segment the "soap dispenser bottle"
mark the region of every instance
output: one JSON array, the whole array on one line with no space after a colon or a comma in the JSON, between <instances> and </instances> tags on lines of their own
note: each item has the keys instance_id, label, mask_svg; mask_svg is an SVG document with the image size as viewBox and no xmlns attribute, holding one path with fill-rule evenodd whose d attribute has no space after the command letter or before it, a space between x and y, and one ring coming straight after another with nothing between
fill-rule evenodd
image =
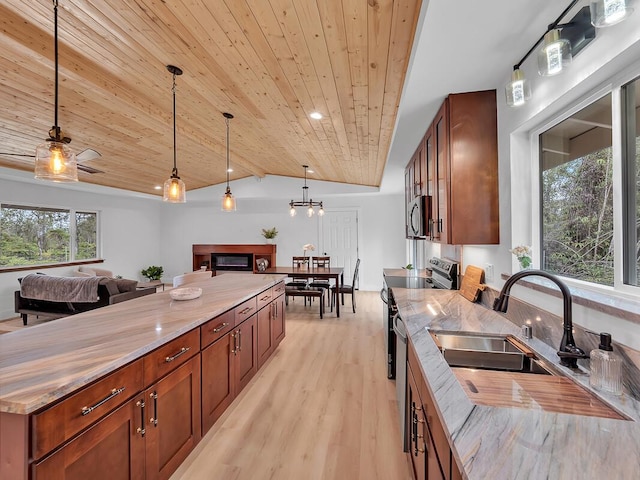
<instances>
[{"instance_id":1,"label":"soap dispenser bottle","mask_svg":"<svg viewBox=\"0 0 640 480\"><path fill-rule=\"evenodd\" d=\"M615 353L611 344L611 335L608 333L601 333L599 347L590 352L590 385L595 388L606 392L618 395L622 394L622 359L619 354Z\"/></svg>"}]
</instances>

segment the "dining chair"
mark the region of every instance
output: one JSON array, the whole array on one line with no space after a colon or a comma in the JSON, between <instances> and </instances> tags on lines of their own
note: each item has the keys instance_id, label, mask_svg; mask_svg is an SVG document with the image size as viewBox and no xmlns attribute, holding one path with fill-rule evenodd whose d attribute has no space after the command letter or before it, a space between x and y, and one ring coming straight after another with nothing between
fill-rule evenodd
<instances>
[{"instance_id":1,"label":"dining chair","mask_svg":"<svg viewBox=\"0 0 640 480\"><path fill-rule=\"evenodd\" d=\"M316 256L311 258L311 262L312 268L315 270L330 269L330 256ZM331 287L331 283L327 278L312 277L309 283L309 287L316 288L322 288L327 290ZM326 299L330 302L329 298Z\"/></svg>"},{"instance_id":2,"label":"dining chair","mask_svg":"<svg viewBox=\"0 0 640 480\"><path fill-rule=\"evenodd\" d=\"M291 277L292 280L286 284L286 287L301 289L308 287L308 279L305 277L296 277L294 273ZM292 256L292 266L294 270L299 269L308 269L309 265L309 257L303 256Z\"/></svg>"},{"instance_id":3,"label":"dining chair","mask_svg":"<svg viewBox=\"0 0 640 480\"><path fill-rule=\"evenodd\" d=\"M346 294L351 295L352 301L352 305L353 313L357 312L356 311L356 301L355 297L356 285L358 279L359 271L360 260L358 257L354 270L353 279L351 285L343 285L339 287L335 285L331 287L331 311L333 310L334 300L337 302L338 301L337 297L339 293L341 296L342 305L344 305L344 295Z\"/></svg>"}]
</instances>

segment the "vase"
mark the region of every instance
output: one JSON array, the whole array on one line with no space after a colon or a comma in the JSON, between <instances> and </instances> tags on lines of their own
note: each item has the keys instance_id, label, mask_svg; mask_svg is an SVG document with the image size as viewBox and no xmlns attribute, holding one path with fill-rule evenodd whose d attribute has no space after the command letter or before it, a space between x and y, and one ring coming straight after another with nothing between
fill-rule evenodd
<instances>
[{"instance_id":1,"label":"vase","mask_svg":"<svg viewBox=\"0 0 640 480\"><path fill-rule=\"evenodd\" d=\"M518 261L520 266L520 270L526 270L531 268L531 258L529 257L518 257Z\"/></svg>"},{"instance_id":2,"label":"vase","mask_svg":"<svg viewBox=\"0 0 640 480\"><path fill-rule=\"evenodd\" d=\"M267 238L266 241L267 244L272 244L274 243L274 239L272 238Z\"/></svg>"}]
</instances>

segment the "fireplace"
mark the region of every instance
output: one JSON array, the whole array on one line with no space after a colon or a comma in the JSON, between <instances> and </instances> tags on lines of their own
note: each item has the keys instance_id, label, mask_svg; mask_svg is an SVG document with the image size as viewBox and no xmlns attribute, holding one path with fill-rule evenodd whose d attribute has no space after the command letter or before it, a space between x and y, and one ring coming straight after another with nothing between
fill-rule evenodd
<instances>
[{"instance_id":1,"label":"fireplace","mask_svg":"<svg viewBox=\"0 0 640 480\"><path fill-rule=\"evenodd\" d=\"M223 271L242 271L253 272L253 255L250 253L211 253L211 267L214 272Z\"/></svg>"}]
</instances>

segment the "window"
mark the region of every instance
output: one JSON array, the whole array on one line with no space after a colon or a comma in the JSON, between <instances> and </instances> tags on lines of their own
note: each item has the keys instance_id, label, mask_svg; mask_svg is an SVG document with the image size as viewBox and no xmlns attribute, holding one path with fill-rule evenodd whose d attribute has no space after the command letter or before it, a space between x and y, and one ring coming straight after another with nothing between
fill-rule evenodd
<instances>
[{"instance_id":1,"label":"window","mask_svg":"<svg viewBox=\"0 0 640 480\"><path fill-rule=\"evenodd\" d=\"M640 267L640 135L640 78L622 87L623 153L622 175L624 184L623 210L624 239L626 240L623 259L623 273L624 283L639 287Z\"/></svg>"},{"instance_id":2,"label":"window","mask_svg":"<svg viewBox=\"0 0 640 480\"><path fill-rule=\"evenodd\" d=\"M614 286L614 222L613 199L612 109L611 94L608 94L554 126L540 135L541 244L542 248L541 266L544 270L567 277L608 286Z\"/></svg>"},{"instance_id":3,"label":"window","mask_svg":"<svg viewBox=\"0 0 640 480\"><path fill-rule=\"evenodd\" d=\"M8 267L62 263L98 258L97 234L97 212L84 212L60 209L2 204L0 208L0 267Z\"/></svg>"}]
</instances>

